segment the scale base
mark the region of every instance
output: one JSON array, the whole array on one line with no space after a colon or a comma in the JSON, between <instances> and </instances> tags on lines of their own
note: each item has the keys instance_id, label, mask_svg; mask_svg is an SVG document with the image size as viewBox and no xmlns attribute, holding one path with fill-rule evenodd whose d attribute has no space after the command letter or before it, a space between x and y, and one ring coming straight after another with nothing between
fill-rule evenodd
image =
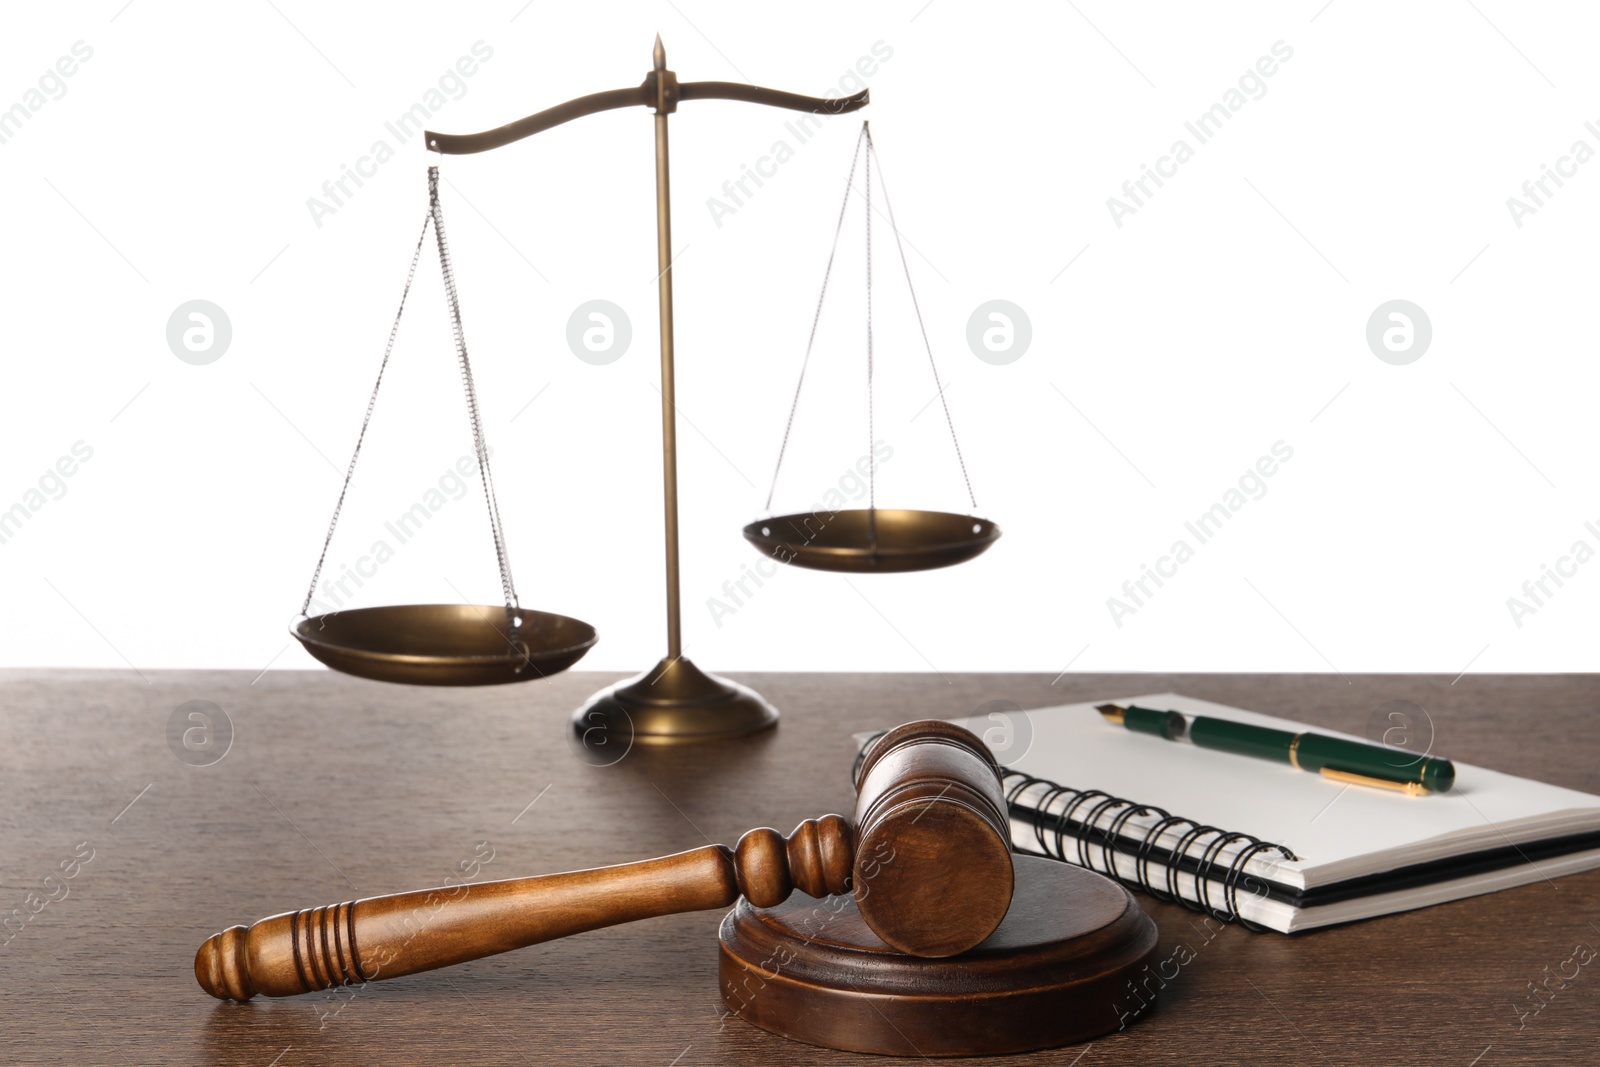
<instances>
[{"instance_id":1,"label":"scale base","mask_svg":"<svg viewBox=\"0 0 1600 1067\"><path fill-rule=\"evenodd\" d=\"M748 687L708 674L683 657L662 660L649 671L598 692L573 714L571 721L576 738L586 750L611 745L610 751L623 750L632 743L671 744L716 740L752 734L776 725L780 714L775 707Z\"/></svg>"}]
</instances>

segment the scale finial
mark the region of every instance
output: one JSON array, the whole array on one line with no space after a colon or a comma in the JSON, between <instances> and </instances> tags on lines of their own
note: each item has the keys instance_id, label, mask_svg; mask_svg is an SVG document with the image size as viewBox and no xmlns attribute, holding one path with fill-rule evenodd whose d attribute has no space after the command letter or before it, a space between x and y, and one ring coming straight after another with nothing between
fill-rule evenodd
<instances>
[{"instance_id":1,"label":"scale finial","mask_svg":"<svg viewBox=\"0 0 1600 1067\"><path fill-rule=\"evenodd\" d=\"M653 63L654 69L660 71L666 69L665 49L658 31L655 40L653 50Z\"/></svg>"}]
</instances>

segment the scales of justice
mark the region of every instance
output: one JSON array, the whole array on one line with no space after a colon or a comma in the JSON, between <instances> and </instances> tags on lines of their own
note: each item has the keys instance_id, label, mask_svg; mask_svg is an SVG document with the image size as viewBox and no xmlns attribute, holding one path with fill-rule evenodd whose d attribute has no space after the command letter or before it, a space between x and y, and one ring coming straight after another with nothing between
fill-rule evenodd
<instances>
[{"instance_id":1,"label":"scales of justice","mask_svg":"<svg viewBox=\"0 0 1600 1067\"><path fill-rule=\"evenodd\" d=\"M492 130L467 136L426 132L427 147L443 156L491 151L590 114L638 105L654 111L667 637L666 655L650 670L595 694L571 716L576 734L651 743L691 742L751 734L776 724L779 711L748 687L708 674L682 655L679 585L676 425L668 122L680 103L721 99L831 115L857 111L870 102L867 89L848 97L816 98L735 82L678 82L657 36L652 69L638 86L584 95ZM405 286L408 295L430 223L435 232L474 441L505 598L504 606L449 604L384 606L306 615L344 502L400 324L397 316L309 591L291 631L313 656L333 669L370 679L401 683L452 686L524 682L547 677L575 664L598 639L594 627L575 618L522 608L515 590L494 492L439 199L437 167L430 167L430 204ZM925 570L964 562L984 552L1001 534L998 526L985 518L938 511L876 508L875 483L870 475L868 508L800 513L757 519L742 530L747 541L779 562L823 571L873 573ZM867 300L865 345L870 441L873 365L871 238L875 152L867 124L862 125L774 478L775 490L852 192L858 163L864 163ZM970 502L976 505L913 288L912 303ZM886 193L881 192L887 219L910 287L910 272Z\"/></svg>"}]
</instances>

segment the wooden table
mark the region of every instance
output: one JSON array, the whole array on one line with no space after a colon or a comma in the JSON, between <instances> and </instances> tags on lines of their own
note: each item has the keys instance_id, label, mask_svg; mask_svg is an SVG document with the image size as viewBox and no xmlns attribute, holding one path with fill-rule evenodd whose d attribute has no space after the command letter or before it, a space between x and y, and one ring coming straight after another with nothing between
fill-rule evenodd
<instances>
[{"instance_id":1,"label":"wooden table","mask_svg":"<svg viewBox=\"0 0 1600 1067\"><path fill-rule=\"evenodd\" d=\"M564 740L569 710L612 676L577 672L530 685L459 691L389 686L318 672L153 672L16 671L0 674L0 913L44 905L0 951L0 1064L464 1064L621 1063L657 1065L874 1062L785 1041L723 1016L717 992L717 913L665 917L345 993L231 1006L202 994L190 972L194 950L210 932L280 911L442 883L474 856L493 855L478 877L502 878L621 862L732 840L754 825L788 829L802 818L851 808L849 733L922 716L957 717L994 698L1029 707L1170 690L1361 734L1373 709L1388 700L1413 700L1432 714L1440 751L1465 761L1600 793L1594 736L1600 676L1404 676L1068 675L1052 686L1048 676L743 675L783 710L781 727L765 736L702 747L635 751L609 768L581 762ZM1600 946L1600 871L1299 937L1204 928L1194 913L1141 898L1161 928L1164 956L1186 941L1195 954L1146 1020L1088 1045L1016 1058L1050 1064L1432 1064L1595 1063L1600 1051L1600 959L1520 1026L1515 1007L1581 943ZM182 763L168 743L169 718L187 700L210 700L226 713L235 735L226 756L206 767Z\"/></svg>"}]
</instances>

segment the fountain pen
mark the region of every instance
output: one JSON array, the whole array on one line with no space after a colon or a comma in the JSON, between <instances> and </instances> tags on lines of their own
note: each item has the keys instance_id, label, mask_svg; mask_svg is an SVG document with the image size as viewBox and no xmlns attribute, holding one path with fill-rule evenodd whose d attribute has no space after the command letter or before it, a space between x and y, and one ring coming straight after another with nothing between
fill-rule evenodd
<instances>
[{"instance_id":1,"label":"fountain pen","mask_svg":"<svg viewBox=\"0 0 1600 1067\"><path fill-rule=\"evenodd\" d=\"M1335 781L1392 789L1414 796L1451 790L1456 775L1453 765L1447 758L1416 755L1401 749L1306 732L1293 732L1204 716L1186 716L1178 712L1104 704L1096 708L1109 721L1136 732L1154 735L1173 741L1187 740L1201 747L1289 763L1297 769L1320 774Z\"/></svg>"}]
</instances>

